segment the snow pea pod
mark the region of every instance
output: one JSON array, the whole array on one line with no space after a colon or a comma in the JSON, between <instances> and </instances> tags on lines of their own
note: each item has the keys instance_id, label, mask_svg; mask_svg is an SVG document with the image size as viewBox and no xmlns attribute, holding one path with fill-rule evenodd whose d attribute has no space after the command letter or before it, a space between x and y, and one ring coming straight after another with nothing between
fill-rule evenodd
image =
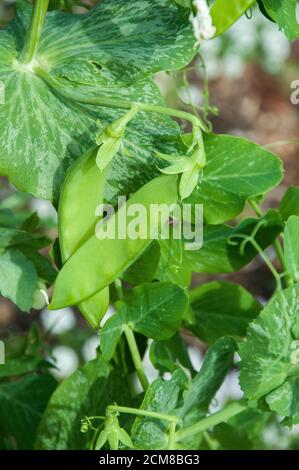
<instances>
[{"instance_id":1,"label":"snow pea pod","mask_svg":"<svg viewBox=\"0 0 299 470\"><path fill-rule=\"evenodd\" d=\"M95 214L97 206L102 203L107 169L101 173L96 163L96 159L98 146L91 149L74 164L67 173L60 197L58 216L58 221L59 239L61 254L63 263L93 234L96 224L96 218Z\"/></svg>"},{"instance_id":2,"label":"snow pea pod","mask_svg":"<svg viewBox=\"0 0 299 470\"><path fill-rule=\"evenodd\" d=\"M103 201L103 194L108 167L101 172L96 163L96 158L99 147L93 147L72 166L68 172L62 189L59 206L58 217L59 240L62 260L64 264L76 251L94 232L97 220L95 214L97 206ZM79 309L93 328L97 329L101 319L107 310L109 303L109 288L107 287L88 299L78 305Z\"/></svg>"},{"instance_id":3,"label":"snow pea pod","mask_svg":"<svg viewBox=\"0 0 299 470\"><path fill-rule=\"evenodd\" d=\"M53 296L50 308L57 309L72 305L76 305L89 298L112 283L116 279L139 257L152 241L149 230L156 230L168 220L168 214L161 216L158 205L163 204L172 205L178 201L178 184L176 175L162 175L152 180L135 193L119 211L110 218L106 225L108 233L110 227L115 227L117 235L119 222L133 204L142 205L146 212L147 231L144 237L134 238L130 237L109 239L111 238L99 239L95 233L70 257L61 270L56 280Z\"/></svg>"},{"instance_id":4,"label":"snow pea pod","mask_svg":"<svg viewBox=\"0 0 299 470\"><path fill-rule=\"evenodd\" d=\"M256 0L215 0L212 6L210 11L212 19L213 26L217 27L216 28L216 36L221 34L225 31L246 12L246 11Z\"/></svg>"},{"instance_id":5,"label":"snow pea pod","mask_svg":"<svg viewBox=\"0 0 299 470\"><path fill-rule=\"evenodd\" d=\"M62 260L64 264L88 238L94 234L97 221L96 212L97 207L102 204L105 184L110 163L119 150L128 123L137 113L139 108L134 104L129 111L108 125L96 138L98 146L93 148L73 165L69 171L62 189L59 207L59 236ZM98 328L99 324L109 305L109 288L107 287L82 302L78 306L81 311L92 326Z\"/></svg>"}]
</instances>

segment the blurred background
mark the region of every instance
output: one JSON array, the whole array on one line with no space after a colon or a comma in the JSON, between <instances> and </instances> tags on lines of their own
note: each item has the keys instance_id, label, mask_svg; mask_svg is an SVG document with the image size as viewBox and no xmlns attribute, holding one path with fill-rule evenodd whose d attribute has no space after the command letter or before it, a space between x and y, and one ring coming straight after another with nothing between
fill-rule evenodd
<instances>
[{"instance_id":1,"label":"blurred background","mask_svg":"<svg viewBox=\"0 0 299 470\"><path fill-rule=\"evenodd\" d=\"M216 133L226 133L246 137L275 151L284 161L285 178L279 187L274 190L263 204L265 208L277 206L288 185L299 185L299 105L292 104L290 100L292 80L299 80L299 41L290 44L279 31L276 25L266 20L258 9L254 8L221 37L205 42L201 48L200 56L185 70L170 74L164 73L157 74L156 81L167 103L173 107L177 107L199 113ZM7 299L0 296L0 338L5 340L7 358L12 357L17 348L24 348L24 337L28 338L57 363L53 373L59 380L66 377L76 369L81 363L94 357L99 343L98 338L90 329L80 314L73 309L64 309L57 312L50 312L45 308L27 313L21 312ZM0 210L9 210L21 219L35 210L38 214L43 232L54 240L57 235L56 226L56 211L50 203L18 192L5 179L0 177ZM219 277L240 283L264 302L269 298L273 288L271 276L258 259L241 272ZM265 429L259 446L272 449L299 448L299 426L290 430L278 426L274 419ZM214 404L215 410L227 400L241 396L235 372L233 370L219 392ZM199 370L205 347L184 334L195 369ZM13 0L0 0L0 28L4 28L13 15ZM194 286L214 277L197 275L193 279ZM146 354L145 360L148 370L154 379L157 373L152 369ZM74 7L73 11L83 14L87 9ZM65 0L66 7L71 7L73 2ZM60 0L54 0L51 6L56 7ZM90 1L89 5L99 2Z\"/></svg>"}]
</instances>

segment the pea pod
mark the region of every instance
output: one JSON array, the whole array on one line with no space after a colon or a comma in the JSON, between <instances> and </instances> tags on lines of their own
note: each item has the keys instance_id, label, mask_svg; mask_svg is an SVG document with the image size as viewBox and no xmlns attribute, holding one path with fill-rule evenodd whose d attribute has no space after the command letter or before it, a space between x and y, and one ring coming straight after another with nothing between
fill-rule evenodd
<instances>
[{"instance_id":1,"label":"pea pod","mask_svg":"<svg viewBox=\"0 0 299 470\"><path fill-rule=\"evenodd\" d=\"M94 147L79 159L70 169L67 175L62 189L59 206L59 215L58 219L59 239L62 261L64 263L68 260L85 241L94 233L96 222L95 212L98 205L102 202L106 176L108 167L101 173L96 163L96 158L99 147ZM109 289L108 287L78 305L79 309L93 328L97 330L100 321L109 306Z\"/></svg>"},{"instance_id":2,"label":"pea pod","mask_svg":"<svg viewBox=\"0 0 299 470\"><path fill-rule=\"evenodd\" d=\"M234 22L238 20L255 1L256 0L215 0L212 6L210 11L212 19L213 26L217 27L216 28L216 36L220 35L230 27Z\"/></svg>"},{"instance_id":3,"label":"pea pod","mask_svg":"<svg viewBox=\"0 0 299 470\"><path fill-rule=\"evenodd\" d=\"M73 165L68 173L62 189L59 208L59 234L62 262L65 263L75 252L94 232L97 221L95 216L97 206L103 202L103 195L109 164L118 151L128 123L138 112L138 106L134 105L128 112L107 126L96 139L98 146L93 148ZM97 330L100 321L109 306L109 288L107 287L78 305L81 311L92 326Z\"/></svg>"},{"instance_id":4,"label":"pea pod","mask_svg":"<svg viewBox=\"0 0 299 470\"><path fill-rule=\"evenodd\" d=\"M62 259L63 264L94 232L96 221L95 213L97 206L103 201L103 194L107 169L101 173L96 164L96 159L98 147L93 147L72 166L67 174L62 190L59 205L59 215L58 220L59 240Z\"/></svg>"},{"instance_id":5,"label":"pea pod","mask_svg":"<svg viewBox=\"0 0 299 470\"><path fill-rule=\"evenodd\" d=\"M99 239L95 233L67 261L60 272L56 280L53 296L50 308L57 309L72 305L76 305L108 286L116 279L139 257L152 241L148 231L144 238L131 238ZM131 197L126 205L120 208L118 212L107 221L107 233L110 227L118 227L118 221L133 204L141 204L146 211L147 219L147 226L153 230L157 229L166 222L165 215L159 219L159 209L158 205L163 204L171 205L177 202L178 198L177 175L166 176L162 175L156 178L145 185Z\"/></svg>"}]
</instances>

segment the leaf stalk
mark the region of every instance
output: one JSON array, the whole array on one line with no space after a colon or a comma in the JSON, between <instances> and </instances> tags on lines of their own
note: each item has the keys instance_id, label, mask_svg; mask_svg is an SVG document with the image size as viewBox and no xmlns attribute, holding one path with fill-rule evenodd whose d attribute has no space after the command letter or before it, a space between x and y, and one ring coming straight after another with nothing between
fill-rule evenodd
<instances>
[{"instance_id":1,"label":"leaf stalk","mask_svg":"<svg viewBox=\"0 0 299 470\"><path fill-rule=\"evenodd\" d=\"M44 25L49 4L49 0L36 0L33 7L29 28L26 35L23 49L19 58L19 63L24 64L29 64L34 61L40 39L42 31Z\"/></svg>"}]
</instances>

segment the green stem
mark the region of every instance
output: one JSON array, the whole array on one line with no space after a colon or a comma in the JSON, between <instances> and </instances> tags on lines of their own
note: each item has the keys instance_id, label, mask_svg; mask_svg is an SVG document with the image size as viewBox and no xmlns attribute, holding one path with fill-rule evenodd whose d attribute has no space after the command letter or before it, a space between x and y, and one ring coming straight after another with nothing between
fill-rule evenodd
<instances>
[{"instance_id":1,"label":"green stem","mask_svg":"<svg viewBox=\"0 0 299 470\"><path fill-rule=\"evenodd\" d=\"M258 217L262 217L263 215L263 213L260 207L257 202L251 199L250 201L249 199L249 203L254 211Z\"/></svg>"},{"instance_id":2,"label":"green stem","mask_svg":"<svg viewBox=\"0 0 299 470\"><path fill-rule=\"evenodd\" d=\"M279 238L277 238L273 243L274 248L276 252L277 257L280 263L282 271L286 274L284 278L287 287L291 286L293 283L291 276L288 274L283 252L281 244ZM253 200L248 201L255 212L257 216L262 217L264 214L259 205Z\"/></svg>"},{"instance_id":3,"label":"green stem","mask_svg":"<svg viewBox=\"0 0 299 470\"><path fill-rule=\"evenodd\" d=\"M279 274L275 268L273 264L269 258L261 248L256 241L252 237L251 242L252 246L256 249L260 256L271 272L276 281L277 285L278 290L282 290L282 288L281 279Z\"/></svg>"},{"instance_id":4,"label":"green stem","mask_svg":"<svg viewBox=\"0 0 299 470\"><path fill-rule=\"evenodd\" d=\"M223 422L227 421L232 417L244 411L247 407L245 400L239 400L241 401L231 403L221 410L205 418L191 426L185 428L181 430L176 433L176 437L177 441L180 441L200 433L205 431Z\"/></svg>"},{"instance_id":5,"label":"green stem","mask_svg":"<svg viewBox=\"0 0 299 470\"><path fill-rule=\"evenodd\" d=\"M284 277L284 280L287 287L289 287L294 284L293 283L292 277L288 274L288 269L285 262L283 250L279 238L277 238L274 242L273 244L282 269L284 273L286 273Z\"/></svg>"},{"instance_id":6,"label":"green stem","mask_svg":"<svg viewBox=\"0 0 299 470\"><path fill-rule=\"evenodd\" d=\"M208 431L205 431L203 434L205 440L210 450L217 450L219 447L219 445L217 441L215 440L210 436Z\"/></svg>"},{"instance_id":7,"label":"green stem","mask_svg":"<svg viewBox=\"0 0 299 470\"><path fill-rule=\"evenodd\" d=\"M131 329L128 325L124 325L124 333L126 337L131 354L135 367L138 377L142 386L145 392L149 388L149 383L143 368L142 360L141 359L138 348L133 331Z\"/></svg>"},{"instance_id":8,"label":"green stem","mask_svg":"<svg viewBox=\"0 0 299 470\"><path fill-rule=\"evenodd\" d=\"M28 64L34 60L41 34L45 21L48 7L49 3L49 0L36 0L33 8L29 28L27 32L23 49L19 58L19 62L23 64Z\"/></svg>"},{"instance_id":9,"label":"green stem","mask_svg":"<svg viewBox=\"0 0 299 470\"><path fill-rule=\"evenodd\" d=\"M168 441L167 450L176 450L175 440L176 434L176 427L177 423L176 421L172 421L169 426L169 430Z\"/></svg>"},{"instance_id":10,"label":"green stem","mask_svg":"<svg viewBox=\"0 0 299 470\"><path fill-rule=\"evenodd\" d=\"M123 300L123 294L122 281L120 279L116 279L114 282L115 289L117 298L119 300Z\"/></svg>"},{"instance_id":11,"label":"green stem","mask_svg":"<svg viewBox=\"0 0 299 470\"><path fill-rule=\"evenodd\" d=\"M127 407L115 405L111 405L107 407L107 411L114 411L119 413L123 413L149 417L165 421L171 422L171 423L175 422L175 423L179 421L179 419L177 416L173 416L157 412Z\"/></svg>"},{"instance_id":12,"label":"green stem","mask_svg":"<svg viewBox=\"0 0 299 470\"><path fill-rule=\"evenodd\" d=\"M64 85L37 65L34 70L38 76L44 80L55 92L70 100L86 104L128 110L132 108L132 106L137 106L140 111L156 113L176 117L185 120L190 121L194 126L199 127L203 130L207 131L206 127L198 117L187 112L171 108L139 102L134 102L116 99L97 97L99 96L93 96L79 92L75 89Z\"/></svg>"}]
</instances>

